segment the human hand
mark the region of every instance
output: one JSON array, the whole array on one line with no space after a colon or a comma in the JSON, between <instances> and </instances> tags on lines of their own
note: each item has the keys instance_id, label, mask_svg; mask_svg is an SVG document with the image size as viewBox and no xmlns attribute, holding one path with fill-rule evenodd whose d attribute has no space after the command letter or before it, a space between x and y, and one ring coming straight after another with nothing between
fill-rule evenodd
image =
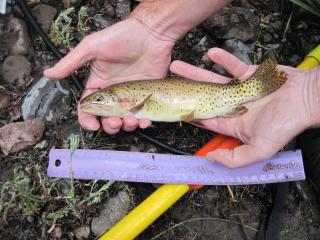
<instances>
[{"instance_id":1,"label":"human hand","mask_svg":"<svg viewBox=\"0 0 320 240\"><path fill-rule=\"evenodd\" d=\"M194 124L208 129L217 132L240 139L245 144L232 150L221 149L208 153L207 158L225 165L231 168L240 167L269 158L277 152L293 138L307 128L320 123L320 95L319 97L320 86L319 69L308 71L302 71L291 67L278 65L278 68L285 71L288 75L288 80L283 86L273 93L258 100L245 104L249 111L238 117L220 117L194 122ZM214 48L209 50L208 54L209 58L226 69L231 74L236 78L243 80L247 79L256 70L257 66L252 65L248 65L244 63L231 54L221 49ZM184 77L200 81L209 81L219 83L228 83L230 79L214 73L191 65L180 61L175 61L170 65L170 70L175 73Z\"/></svg>"},{"instance_id":2,"label":"human hand","mask_svg":"<svg viewBox=\"0 0 320 240\"><path fill-rule=\"evenodd\" d=\"M44 71L44 75L49 78L56 79L61 79L66 77L85 64L91 62L90 74L82 98L100 89L117 83L134 80L151 79L163 78L166 75L171 58L171 51L174 45L173 39L160 38L142 25L134 20L129 19L118 23L101 31L91 34L84 39L67 55L62 59L53 67ZM116 134L121 128L127 131L132 131L138 126L142 128L148 127L151 123L148 119L143 119L139 121L133 117L124 118L123 121L119 118L112 117L110 118L102 118L102 125L104 130L110 134ZM80 125L88 130L96 131L100 128L100 124L95 116L83 112L78 105L78 117Z\"/></svg>"}]
</instances>

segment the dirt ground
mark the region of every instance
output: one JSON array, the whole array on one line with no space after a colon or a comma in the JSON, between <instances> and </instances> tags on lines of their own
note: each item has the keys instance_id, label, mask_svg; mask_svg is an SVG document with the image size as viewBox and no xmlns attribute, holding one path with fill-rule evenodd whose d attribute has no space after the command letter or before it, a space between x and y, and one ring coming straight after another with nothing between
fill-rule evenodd
<instances>
[{"instance_id":1,"label":"dirt ground","mask_svg":"<svg viewBox=\"0 0 320 240\"><path fill-rule=\"evenodd\" d=\"M156 189L152 184L129 183L114 183L106 191L98 192L106 182L79 181L75 179L72 199L66 200L64 193L67 184L57 179L48 179L46 172L48 161L48 153L51 148L66 148L66 131L80 131L76 124L76 101L72 98L72 105L66 117L53 124L47 124L43 138L47 143L46 147L34 148L5 156L1 151L0 156L0 239L8 240L15 239L77 239L74 231L81 226L90 226L93 217L97 216L104 202L121 190L127 191L132 199L130 208L133 208ZM264 239L257 235L272 210L277 184L262 185L239 186L231 187L236 201L231 200L229 192L225 186L206 186L199 190L188 193L140 235L137 239L144 240L150 239L219 240L231 239L235 240ZM260 19L260 34L257 40L253 43L256 56L264 55L271 49L275 52L280 64L296 66L310 50L318 44L320 39L320 27L318 18L295 7L288 1L253 1L236 1L238 5L247 4ZM285 196L285 203L282 208L281 231L280 239L285 240L320 239L320 215L316 192L308 181L287 184L288 192ZM146 134L179 149L192 154L215 134L188 124L170 123L156 123L149 129L145 130ZM147 141L135 132L131 133L122 132L114 136L109 136L102 132L93 134L81 130L80 148L109 149L133 151L166 153L165 150ZM189 32L183 39L178 42L173 52L173 60L179 59L198 66L202 64L202 53L193 48L206 34L200 25ZM12 104L0 112L0 127L10 122L21 120L21 117L14 118L16 108L20 106L26 92L10 86L0 78L0 85L14 96ZM39 62L43 65L52 65L57 59L37 40L37 36L28 25L35 54L30 58L32 63ZM272 39L266 43L266 35L271 33L264 22L267 16L272 14L281 25L272 34ZM98 1L86 1L82 3L90 8L89 16L93 16L103 4ZM53 0L40 1L55 6L60 12L64 5ZM78 73L81 79L88 77L88 67ZM225 40L214 39L214 46L221 47ZM92 23L89 23L91 33L100 29ZM84 239L97 239L92 231ZM17 8L14 12L21 18L21 14ZM71 45L76 45L79 39L75 38ZM79 93L74 89L73 94L79 98ZM115 4L116 0L106 1ZM211 65L202 67L211 69ZM133 9L137 2L132 2ZM114 21L120 21L114 17ZM62 47L62 51L68 51Z\"/></svg>"}]
</instances>

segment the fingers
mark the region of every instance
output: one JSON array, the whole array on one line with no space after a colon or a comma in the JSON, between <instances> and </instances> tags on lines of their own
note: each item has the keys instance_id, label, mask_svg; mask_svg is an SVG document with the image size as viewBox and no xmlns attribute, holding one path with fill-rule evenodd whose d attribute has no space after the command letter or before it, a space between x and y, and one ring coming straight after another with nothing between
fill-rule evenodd
<instances>
[{"instance_id":1,"label":"fingers","mask_svg":"<svg viewBox=\"0 0 320 240\"><path fill-rule=\"evenodd\" d=\"M212 82L217 83L226 83L230 81L230 79L228 78L212 72L192 65L181 61L176 60L172 62L170 66L170 70L176 74L189 79L200 81Z\"/></svg>"},{"instance_id":2,"label":"fingers","mask_svg":"<svg viewBox=\"0 0 320 240\"><path fill-rule=\"evenodd\" d=\"M265 160L271 157L275 152L274 153L270 151L264 152L262 152L259 148L249 145L243 145L231 150L227 149L222 149L216 150L207 154L207 158L210 160L215 161L224 165L227 167L232 168L236 168L241 167L260 161Z\"/></svg>"},{"instance_id":3,"label":"fingers","mask_svg":"<svg viewBox=\"0 0 320 240\"><path fill-rule=\"evenodd\" d=\"M77 107L78 113L78 120L80 124L83 128L88 130L91 131L96 131L100 128L100 124L96 117L96 116L86 113L81 110L80 104L79 102ZM95 91L87 88L83 94L81 98L81 99L89 95Z\"/></svg>"},{"instance_id":4,"label":"fingers","mask_svg":"<svg viewBox=\"0 0 320 240\"><path fill-rule=\"evenodd\" d=\"M224 68L226 71L236 78L241 79L239 80L244 80L251 76L254 71L257 67L250 66L243 62L232 54L222 49L218 48L211 48L208 52L208 57L217 64Z\"/></svg>"},{"instance_id":5,"label":"fingers","mask_svg":"<svg viewBox=\"0 0 320 240\"><path fill-rule=\"evenodd\" d=\"M92 41L90 37L85 37L77 46L77 47L70 52L63 58L53 67L44 71L44 76L45 76L52 79L61 79L66 77L70 75L76 70L82 66L93 58L92 49Z\"/></svg>"},{"instance_id":6,"label":"fingers","mask_svg":"<svg viewBox=\"0 0 320 240\"><path fill-rule=\"evenodd\" d=\"M137 119L133 116L129 116L122 119L114 117L107 118L103 118L102 121L102 125L105 132L111 135L117 134L121 129L121 128L125 131L133 131L138 127L142 128L146 128L150 126L151 125L151 121L147 119L143 119L139 120Z\"/></svg>"},{"instance_id":7,"label":"fingers","mask_svg":"<svg viewBox=\"0 0 320 240\"><path fill-rule=\"evenodd\" d=\"M109 117L111 118L102 118L102 125L105 132L111 135L117 134L120 130L122 126L122 120L119 118L113 117Z\"/></svg>"}]
</instances>

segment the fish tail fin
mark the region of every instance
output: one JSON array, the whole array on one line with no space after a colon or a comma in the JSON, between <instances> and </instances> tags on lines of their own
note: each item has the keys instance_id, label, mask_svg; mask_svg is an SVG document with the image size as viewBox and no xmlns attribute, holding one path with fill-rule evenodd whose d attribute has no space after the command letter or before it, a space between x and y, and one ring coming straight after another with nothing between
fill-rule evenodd
<instances>
[{"instance_id":1,"label":"fish tail fin","mask_svg":"<svg viewBox=\"0 0 320 240\"><path fill-rule=\"evenodd\" d=\"M267 86L272 87L279 87L285 83L287 79L287 75L284 71L277 69L277 62L275 58L276 57L270 57L263 61L259 66L253 76L255 78L259 79L264 82Z\"/></svg>"}]
</instances>

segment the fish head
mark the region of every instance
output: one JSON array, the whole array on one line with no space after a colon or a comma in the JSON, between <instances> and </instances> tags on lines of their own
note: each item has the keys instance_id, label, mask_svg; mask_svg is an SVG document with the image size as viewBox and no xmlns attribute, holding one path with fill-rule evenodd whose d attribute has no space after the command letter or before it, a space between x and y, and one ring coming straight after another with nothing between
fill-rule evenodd
<instances>
[{"instance_id":1,"label":"fish head","mask_svg":"<svg viewBox=\"0 0 320 240\"><path fill-rule=\"evenodd\" d=\"M93 93L84 98L80 102L80 106L82 111L98 116L111 117L111 116L122 117L128 114L130 110L135 104L135 99L131 97L131 93L124 89L115 89L109 88L111 89L107 89Z\"/></svg>"}]
</instances>

